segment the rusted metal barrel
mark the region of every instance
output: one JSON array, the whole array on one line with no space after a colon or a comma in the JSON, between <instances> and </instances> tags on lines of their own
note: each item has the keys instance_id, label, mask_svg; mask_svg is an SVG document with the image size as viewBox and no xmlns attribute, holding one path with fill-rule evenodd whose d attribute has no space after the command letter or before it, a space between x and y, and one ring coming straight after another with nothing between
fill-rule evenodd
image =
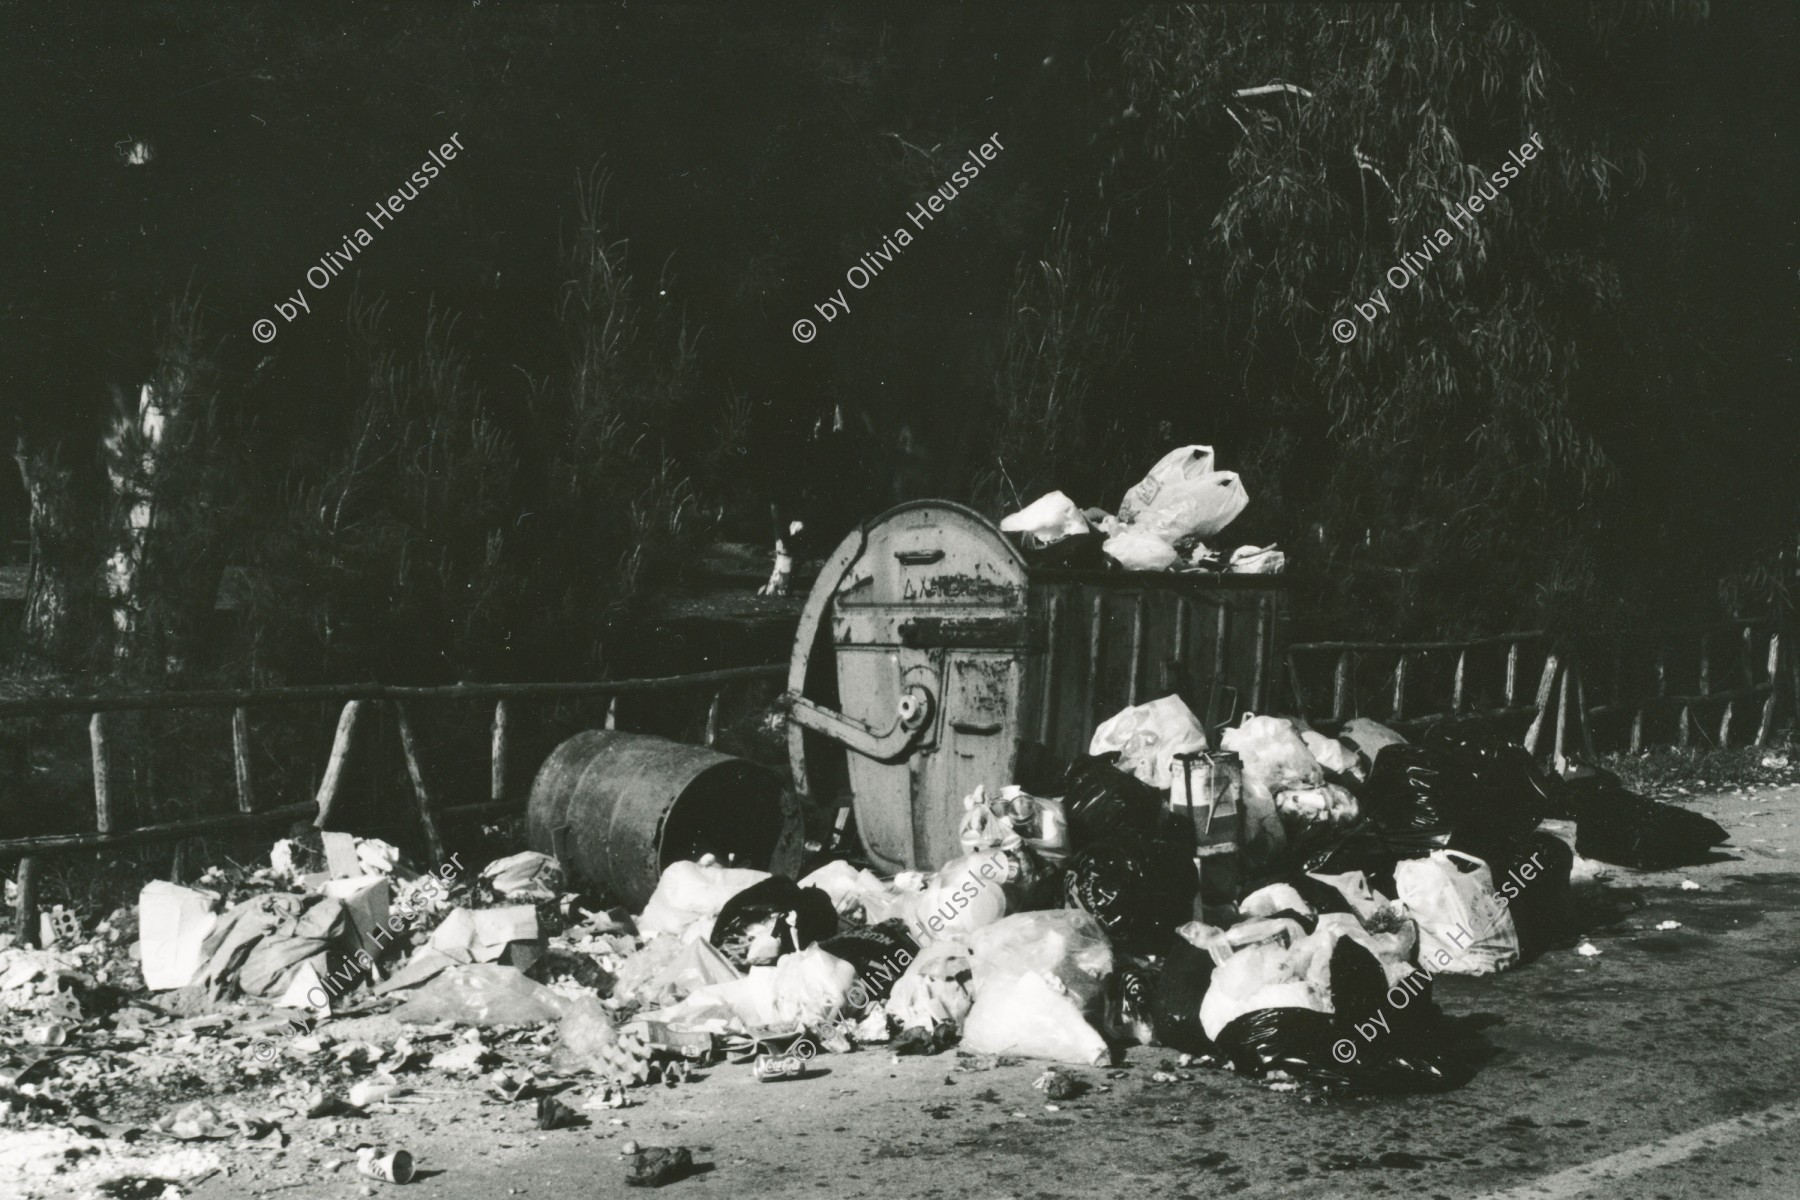
<instances>
[{"instance_id":1,"label":"rusted metal barrel","mask_svg":"<svg viewBox=\"0 0 1800 1200\"><path fill-rule=\"evenodd\" d=\"M803 826L797 802L780 774L748 760L646 734L598 730L575 734L552 752L533 781L528 810L528 836L531 849L558 856L573 882L584 888L609 891L633 910L647 903L666 865L712 853L722 862L794 875L803 851Z\"/></svg>"}]
</instances>

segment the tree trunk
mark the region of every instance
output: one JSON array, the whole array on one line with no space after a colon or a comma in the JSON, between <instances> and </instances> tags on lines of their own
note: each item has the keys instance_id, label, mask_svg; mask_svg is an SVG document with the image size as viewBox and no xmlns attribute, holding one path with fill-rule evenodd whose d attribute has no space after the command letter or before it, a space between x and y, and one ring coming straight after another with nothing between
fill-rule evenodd
<instances>
[{"instance_id":1,"label":"tree trunk","mask_svg":"<svg viewBox=\"0 0 1800 1200\"><path fill-rule=\"evenodd\" d=\"M75 608L81 559L72 472L59 462L55 452L30 446L20 437L13 453L29 498L30 561L23 630L27 645L51 659L65 659L75 648Z\"/></svg>"}]
</instances>

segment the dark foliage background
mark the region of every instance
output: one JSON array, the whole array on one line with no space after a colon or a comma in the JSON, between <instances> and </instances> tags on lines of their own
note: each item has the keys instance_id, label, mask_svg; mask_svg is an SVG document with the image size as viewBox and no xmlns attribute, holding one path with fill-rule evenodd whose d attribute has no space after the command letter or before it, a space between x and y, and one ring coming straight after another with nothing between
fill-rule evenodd
<instances>
[{"instance_id":1,"label":"dark foliage background","mask_svg":"<svg viewBox=\"0 0 1800 1200\"><path fill-rule=\"evenodd\" d=\"M1753 608L1783 584L1774 555L1795 538L1795 10L1788 4L1206 5L1126 11L1074 3L757 9L709 4L10 7L0 19L0 192L14 235L0 244L0 429L22 469L0 489L0 526L34 550L34 624L21 670L240 680L538 678L606 670L638 609L704 540L768 540L771 503L809 520L825 546L850 523L911 495L965 497L996 513L1053 485L1105 508L1169 445L1208 441L1244 476L1253 501L1234 537L1282 544L1311 578L1301 629L1398 634L1673 620L1716 613L1724 580ZM1329 325L1534 130L1547 153L1354 344L1334 343ZM1004 153L808 346L789 333L974 145L997 134ZM270 307L452 132L468 149L290 325ZM226 629L195 613L228 565L245 579L240 621ZM147 471L134 396L160 380L169 430ZM124 547L135 583L107 599L107 562ZM131 497L154 500L150 534L132 542ZM266 348L248 336L265 315L281 328ZM155 151L144 166L122 160L138 139Z\"/></svg>"}]
</instances>

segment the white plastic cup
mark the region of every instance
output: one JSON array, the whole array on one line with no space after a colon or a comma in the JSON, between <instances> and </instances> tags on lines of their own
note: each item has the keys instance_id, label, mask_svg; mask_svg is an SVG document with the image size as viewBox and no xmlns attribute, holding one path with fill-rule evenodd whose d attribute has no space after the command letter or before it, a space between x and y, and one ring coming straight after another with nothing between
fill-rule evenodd
<instances>
[{"instance_id":1,"label":"white plastic cup","mask_svg":"<svg viewBox=\"0 0 1800 1200\"><path fill-rule=\"evenodd\" d=\"M413 1180L414 1166L412 1155L403 1149L380 1154L371 1149L360 1152L358 1164L359 1173L366 1177L385 1182L404 1184Z\"/></svg>"}]
</instances>

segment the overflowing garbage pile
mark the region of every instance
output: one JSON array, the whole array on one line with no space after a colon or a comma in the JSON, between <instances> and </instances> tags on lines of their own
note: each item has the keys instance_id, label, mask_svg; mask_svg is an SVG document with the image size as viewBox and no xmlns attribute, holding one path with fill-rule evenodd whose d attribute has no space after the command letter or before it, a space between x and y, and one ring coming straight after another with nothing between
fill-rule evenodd
<instances>
[{"instance_id":1,"label":"overflowing garbage pile","mask_svg":"<svg viewBox=\"0 0 1800 1200\"><path fill-rule=\"evenodd\" d=\"M841 859L794 880L707 862L672 864L636 924L644 946L618 965L609 1010L648 1044L705 1044L750 1064L760 1078L804 1077L810 1057L873 1045L899 1055L961 1050L1095 1067L1134 1044L1151 1044L1280 1085L1409 1092L1453 1087L1467 1075L1431 994L1439 974L1483 975L1511 968L1567 937L1576 851L1538 826L1546 817L1580 817L1579 847L1595 857L1639 867L1702 855L1725 834L1705 817L1626 795L1601 773L1568 783L1547 778L1523 750L1477 728L1438 728L1417 746L1368 720L1351 722L1340 737L1326 737L1281 718L1250 715L1215 747L1176 696L1124 711L1097 728L1089 753L1070 767L1061 797L978 789L964 800L961 856L932 873L908 872L886 880Z\"/></svg>"},{"instance_id":2,"label":"overflowing garbage pile","mask_svg":"<svg viewBox=\"0 0 1800 1200\"><path fill-rule=\"evenodd\" d=\"M658 1089L688 1087L705 1068L738 1065L769 1082L812 1076L816 1056L872 1047L893 1055L1017 1056L1095 1067L1145 1043L1279 1086L1414 1092L1455 1086L1466 1074L1431 995L1436 976L1505 971L1567 936L1570 881L1600 860L1649 869L1694 860L1726 835L1701 816L1632 795L1602 771L1566 781L1546 777L1521 749L1479 729L1439 727L1416 745L1367 720L1328 738L1282 718L1250 715L1213 745L1181 700L1168 696L1105 721L1054 797L978 788L962 802L961 856L935 870L882 878L840 857L796 880L706 859L671 864L637 915L570 892L555 859L527 851L467 871L460 859L416 870L389 844L327 832L312 846L278 841L265 868L209 871L191 887L160 881L91 931L63 918L46 921L46 948L0 947L0 1122L20 1163L54 1162L58 1187L126 1179L193 1181L221 1168L209 1144L223 1139L277 1153L310 1124L318 1167L398 1180L414 1169L406 1150L359 1141L354 1123L454 1084L501 1104L533 1106L541 1129L607 1119ZM664 1182L694 1167L683 1149L625 1145L628 1182ZM1576 848L1537 827L1548 816L1576 820ZM376 1013L389 1023L379 1039L341 1031ZM1053 1071L1039 1081L1048 1095L1080 1085Z\"/></svg>"},{"instance_id":3,"label":"overflowing garbage pile","mask_svg":"<svg viewBox=\"0 0 1800 1200\"><path fill-rule=\"evenodd\" d=\"M1241 545L1227 552L1209 546L1245 509L1250 501L1237 472L1215 470L1213 448L1192 444L1169 452L1122 499L1116 516L1101 509L1082 509L1061 491L1050 492L1002 520L1000 530L1016 536L1028 559L1038 564L1071 567L1101 566L1110 561L1133 571L1204 571L1250 574L1275 574L1285 570L1285 554L1275 546Z\"/></svg>"}]
</instances>

